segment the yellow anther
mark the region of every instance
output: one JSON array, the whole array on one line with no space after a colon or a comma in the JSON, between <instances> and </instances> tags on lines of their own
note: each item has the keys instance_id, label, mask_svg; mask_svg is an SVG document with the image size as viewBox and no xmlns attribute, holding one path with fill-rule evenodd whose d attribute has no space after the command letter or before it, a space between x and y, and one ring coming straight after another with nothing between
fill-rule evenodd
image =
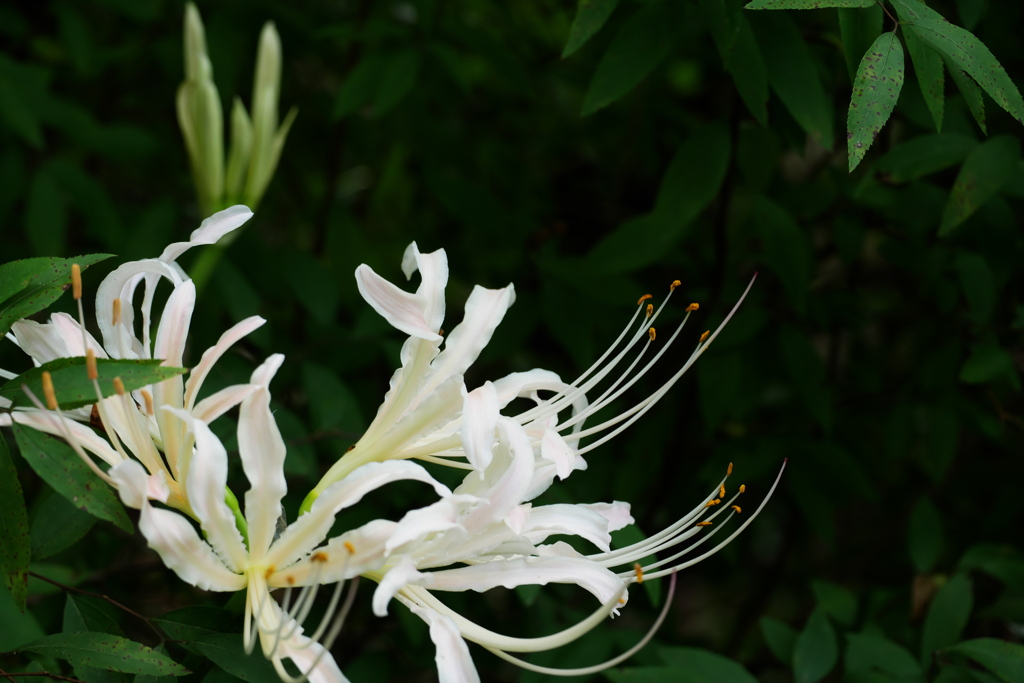
<instances>
[{"instance_id":1,"label":"yellow anther","mask_svg":"<svg viewBox=\"0 0 1024 683\"><path fill-rule=\"evenodd\" d=\"M86 352L86 359L87 375L89 380L94 382L98 377L98 371L95 352L91 347Z\"/></svg>"},{"instance_id":2,"label":"yellow anther","mask_svg":"<svg viewBox=\"0 0 1024 683\"><path fill-rule=\"evenodd\" d=\"M653 298L653 295L652 295L648 293L640 297L637 303L637 306L641 304L645 301Z\"/></svg>"},{"instance_id":3,"label":"yellow anther","mask_svg":"<svg viewBox=\"0 0 1024 683\"><path fill-rule=\"evenodd\" d=\"M155 415L153 399L151 395L148 390L142 389L140 393L144 401L146 413L151 416Z\"/></svg>"},{"instance_id":4,"label":"yellow anther","mask_svg":"<svg viewBox=\"0 0 1024 683\"><path fill-rule=\"evenodd\" d=\"M670 285L670 291L674 291L675 289L681 285L681 281L677 279L678 280L673 280L673 281Z\"/></svg>"},{"instance_id":5,"label":"yellow anther","mask_svg":"<svg viewBox=\"0 0 1024 683\"><path fill-rule=\"evenodd\" d=\"M76 263L71 265L71 277L73 297L76 301L82 298L82 289L81 270L79 264Z\"/></svg>"},{"instance_id":6,"label":"yellow anther","mask_svg":"<svg viewBox=\"0 0 1024 683\"><path fill-rule=\"evenodd\" d=\"M705 507L711 507L720 504L721 500L719 499L713 499L708 501L705 505Z\"/></svg>"},{"instance_id":7,"label":"yellow anther","mask_svg":"<svg viewBox=\"0 0 1024 683\"><path fill-rule=\"evenodd\" d=\"M619 604L626 604L626 600L623 598L619 598Z\"/></svg>"},{"instance_id":8,"label":"yellow anther","mask_svg":"<svg viewBox=\"0 0 1024 683\"><path fill-rule=\"evenodd\" d=\"M350 554L355 554L356 551L354 545L349 541L345 541L343 545L349 553Z\"/></svg>"},{"instance_id":9,"label":"yellow anther","mask_svg":"<svg viewBox=\"0 0 1024 683\"><path fill-rule=\"evenodd\" d=\"M439 328L439 333L438 331L439 336L444 336L445 332L443 328Z\"/></svg>"},{"instance_id":10,"label":"yellow anther","mask_svg":"<svg viewBox=\"0 0 1024 683\"><path fill-rule=\"evenodd\" d=\"M323 552L316 552L310 558L312 562L327 562L328 558L327 554Z\"/></svg>"},{"instance_id":11,"label":"yellow anther","mask_svg":"<svg viewBox=\"0 0 1024 683\"><path fill-rule=\"evenodd\" d=\"M121 300L118 298L113 300L112 307L112 324L116 325L120 324L121 318Z\"/></svg>"},{"instance_id":12,"label":"yellow anther","mask_svg":"<svg viewBox=\"0 0 1024 683\"><path fill-rule=\"evenodd\" d=\"M268 566L264 573L265 579L269 581L270 577L274 574L276 570L274 566Z\"/></svg>"},{"instance_id":13,"label":"yellow anther","mask_svg":"<svg viewBox=\"0 0 1024 683\"><path fill-rule=\"evenodd\" d=\"M738 514L743 512L740 506L736 505L731 505L732 509Z\"/></svg>"},{"instance_id":14,"label":"yellow anther","mask_svg":"<svg viewBox=\"0 0 1024 683\"><path fill-rule=\"evenodd\" d=\"M295 584L295 580L294 576L290 575L285 578L285 579L289 586L294 586Z\"/></svg>"},{"instance_id":15,"label":"yellow anther","mask_svg":"<svg viewBox=\"0 0 1024 683\"><path fill-rule=\"evenodd\" d=\"M47 407L49 410L56 411L58 407L55 391L50 372L44 371L41 376L43 392Z\"/></svg>"},{"instance_id":16,"label":"yellow anther","mask_svg":"<svg viewBox=\"0 0 1024 683\"><path fill-rule=\"evenodd\" d=\"M653 314L654 309L653 304L648 303L650 304L647 305L646 315L649 319Z\"/></svg>"},{"instance_id":17,"label":"yellow anther","mask_svg":"<svg viewBox=\"0 0 1024 683\"><path fill-rule=\"evenodd\" d=\"M656 331L654 327L650 327L649 330L649 337L650 341L654 341L656 337Z\"/></svg>"},{"instance_id":18,"label":"yellow anther","mask_svg":"<svg viewBox=\"0 0 1024 683\"><path fill-rule=\"evenodd\" d=\"M114 388L116 393L121 396L125 395L126 391L123 382L120 377L114 377L113 382Z\"/></svg>"},{"instance_id":19,"label":"yellow anther","mask_svg":"<svg viewBox=\"0 0 1024 683\"><path fill-rule=\"evenodd\" d=\"M745 491L745 485L740 485L738 491L739 489L739 493L744 493Z\"/></svg>"},{"instance_id":20,"label":"yellow anther","mask_svg":"<svg viewBox=\"0 0 1024 683\"><path fill-rule=\"evenodd\" d=\"M725 484L721 484L719 488L719 497L725 497L726 493L726 491L724 485Z\"/></svg>"},{"instance_id":21,"label":"yellow anther","mask_svg":"<svg viewBox=\"0 0 1024 683\"><path fill-rule=\"evenodd\" d=\"M690 312L695 311L699 309L699 304L697 303L691 303L685 308L686 312Z\"/></svg>"},{"instance_id":22,"label":"yellow anther","mask_svg":"<svg viewBox=\"0 0 1024 683\"><path fill-rule=\"evenodd\" d=\"M637 583L643 583L644 578L643 575L644 574L643 569L639 563L635 563L634 568Z\"/></svg>"},{"instance_id":23,"label":"yellow anther","mask_svg":"<svg viewBox=\"0 0 1024 683\"><path fill-rule=\"evenodd\" d=\"M709 330L703 333L700 338L699 342L701 343L705 342L710 334Z\"/></svg>"},{"instance_id":24,"label":"yellow anther","mask_svg":"<svg viewBox=\"0 0 1024 683\"><path fill-rule=\"evenodd\" d=\"M710 526L714 523L710 521L703 521L695 524L695 526L699 527L703 527Z\"/></svg>"},{"instance_id":25,"label":"yellow anther","mask_svg":"<svg viewBox=\"0 0 1024 683\"><path fill-rule=\"evenodd\" d=\"M731 475L733 471L733 464L731 461L728 465L727 470L727 476L731 476Z\"/></svg>"}]
</instances>

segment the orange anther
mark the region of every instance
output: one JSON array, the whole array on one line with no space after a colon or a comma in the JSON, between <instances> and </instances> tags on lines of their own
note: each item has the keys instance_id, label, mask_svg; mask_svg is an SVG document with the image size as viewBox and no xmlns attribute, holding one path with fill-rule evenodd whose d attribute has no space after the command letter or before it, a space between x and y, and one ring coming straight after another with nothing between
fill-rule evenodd
<instances>
[{"instance_id":1,"label":"orange anther","mask_svg":"<svg viewBox=\"0 0 1024 683\"><path fill-rule=\"evenodd\" d=\"M76 301L82 298L82 289L81 270L79 264L75 263L71 267L71 277L73 297Z\"/></svg>"},{"instance_id":2,"label":"orange anther","mask_svg":"<svg viewBox=\"0 0 1024 683\"><path fill-rule=\"evenodd\" d=\"M310 558L312 562L327 562L328 558L327 554L323 552L316 552Z\"/></svg>"},{"instance_id":3,"label":"orange anther","mask_svg":"<svg viewBox=\"0 0 1024 683\"><path fill-rule=\"evenodd\" d=\"M720 499L713 499L708 501L705 505L705 507L711 507L716 505L720 503Z\"/></svg>"},{"instance_id":4,"label":"orange anther","mask_svg":"<svg viewBox=\"0 0 1024 683\"><path fill-rule=\"evenodd\" d=\"M112 325L118 325L121 320L121 300L118 298L114 300L112 306Z\"/></svg>"},{"instance_id":5,"label":"orange anther","mask_svg":"<svg viewBox=\"0 0 1024 683\"><path fill-rule=\"evenodd\" d=\"M738 514L742 512L742 509L737 505L731 505L732 509Z\"/></svg>"},{"instance_id":6,"label":"orange anther","mask_svg":"<svg viewBox=\"0 0 1024 683\"><path fill-rule=\"evenodd\" d=\"M126 392L123 382L120 377L115 377L113 380L114 389L117 394L123 396Z\"/></svg>"},{"instance_id":7,"label":"orange anther","mask_svg":"<svg viewBox=\"0 0 1024 683\"><path fill-rule=\"evenodd\" d=\"M356 551L354 545L349 541L345 541L343 545L350 554L355 554Z\"/></svg>"},{"instance_id":8,"label":"orange anther","mask_svg":"<svg viewBox=\"0 0 1024 683\"><path fill-rule=\"evenodd\" d=\"M705 342L710 334L709 330L703 333L700 338L699 342L701 343Z\"/></svg>"},{"instance_id":9,"label":"orange anther","mask_svg":"<svg viewBox=\"0 0 1024 683\"><path fill-rule=\"evenodd\" d=\"M653 314L654 309L653 304L648 303L650 304L647 305L646 315L649 319Z\"/></svg>"},{"instance_id":10,"label":"orange anther","mask_svg":"<svg viewBox=\"0 0 1024 683\"><path fill-rule=\"evenodd\" d=\"M641 296L636 304L640 305L645 301L653 298L653 295L649 294L644 294L646 295Z\"/></svg>"},{"instance_id":11,"label":"orange anther","mask_svg":"<svg viewBox=\"0 0 1024 683\"><path fill-rule=\"evenodd\" d=\"M151 416L155 415L153 399L151 395L147 390L143 389L140 393L144 401L146 413Z\"/></svg>"},{"instance_id":12,"label":"orange anther","mask_svg":"<svg viewBox=\"0 0 1024 683\"><path fill-rule=\"evenodd\" d=\"M50 410L56 411L58 407L56 396L51 374L47 371L44 371L41 376L43 392L47 407Z\"/></svg>"},{"instance_id":13,"label":"orange anther","mask_svg":"<svg viewBox=\"0 0 1024 683\"><path fill-rule=\"evenodd\" d=\"M290 575L285 579L289 586L294 586L295 584L295 580L294 576Z\"/></svg>"},{"instance_id":14,"label":"orange anther","mask_svg":"<svg viewBox=\"0 0 1024 683\"><path fill-rule=\"evenodd\" d=\"M639 563L635 563L634 567L637 583L643 583L644 578L643 577L643 569Z\"/></svg>"},{"instance_id":15,"label":"orange anther","mask_svg":"<svg viewBox=\"0 0 1024 683\"><path fill-rule=\"evenodd\" d=\"M677 279L673 281L670 285L670 291L674 291L675 289L681 285L681 281Z\"/></svg>"},{"instance_id":16,"label":"orange anther","mask_svg":"<svg viewBox=\"0 0 1024 683\"><path fill-rule=\"evenodd\" d=\"M695 526L700 527L704 527L709 526L713 524L711 521L703 521L695 524Z\"/></svg>"},{"instance_id":17,"label":"orange anther","mask_svg":"<svg viewBox=\"0 0 1024 683\"><path fill-rule=\"evenodd\" d=\"M739 488L739 493L744 493L745 491L745 485L740 485Z\"/></svg>"},{"instance_id":18,"label":"orange anther","mask_svg":"<svg viewBox=\"0 0 1024 683\"><path fill-rule=\"evenodd\" d=\"M270 578L274 573L276 571L274 566L270 565L272 566L268 566L264 573L265 579L269 581Z\"/></svg>"},{"instance_id":19,"label":"orange anther","mask_svg":"<svg viewBox=\"0 0 1024 683\"><path fill-rule=\"evenodd\" d=\"M95 352L92 348L86 349L86 358L87 376L90 381L96 380L98 377L98 371Z\"/></svg>"},{"instance_id":20,"label":"orange anther","mask_svg":"<svg viewBox=\"0 0 1024 683\"><path fill-rule=\"evenodd\" d=\"M695 311L699 309L699 304L697 303L691 303L685 308L686 312L690 312Z\"/></svg>"},{"instance_id":21,"label":"orange anther","mask_svg":"<svg viewBox=\"0 0 1024 683\"><path fill-rule=\"evenodd\" d=\"M726 493L725 488L723 483L719 488L719 496L721 497L725 497Z\"/></svg>"},{"instance_id":22,"label":"orange anther","mask_svg":"<svg viewBox=\"0 0 1024 683\"><path fill-rule=\"evenodd\" d=\"M728 465L727 470L727 476L731 476L731 475L733 471L733 464L731 461Z\"/></svg>"},{"instance_id":23,"label":"orange anther","mask_svg":"<svg viewBox=\"0 0 1024 683\"><path fill-rule=\"evenodd\" d=\"M654 341L656 337L656 331L654 327L650 327L649 330L649 337L650 341Z\"/></svg>"}]
</instances>

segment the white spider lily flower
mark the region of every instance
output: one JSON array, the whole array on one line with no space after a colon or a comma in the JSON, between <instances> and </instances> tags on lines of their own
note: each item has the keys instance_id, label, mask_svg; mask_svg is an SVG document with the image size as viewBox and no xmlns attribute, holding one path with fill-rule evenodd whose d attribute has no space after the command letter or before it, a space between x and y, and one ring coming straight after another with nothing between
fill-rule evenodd
<instances>
[{"instance_id":1,"label":"white spider lily flower","mask_svg":"<svg viewBox=\"0 0 1024 683\"><path fill-rule=\"evenodd\" d=\"M414 242L407 249L402 260L403 273L410 278L419 270L422 281L414 294L400 289L364 264L356 269L357 286L364 299L394 327L410 335L401 350L401 367L393 374L387 394L371 425L349 452L336 462L302 505L304 511L322 490L365 462L412 458L453 467L483 470L487 465L488 449L466 450L465 439L475 435L466 433L462 412L463 375L491 338L515 298L513 285L494 290L475 286L466 304L464 320L445 339L441 329L445 311L444 292L449 274L445 251L422 253ZM541 463L529 500L544 491L556 477L562 479L587 466L582 456L616 436L645 414L680 378L713 341L744 299L750 285L715 333L705 332L689 358L653 393L627 409L589 428L584 423L617 399L654 366L678 338L696 304L687 305L684 317L665 343L643 363L656 338L654 324L679 284L677 280L657 310L649 301L650 295L641 296L634 314L616 340L591 367L570 384L563 381L553 372L537 369L512 374L493 382L496 392L491 398L501 412L516 398L532 398L537 406L512 417L523 426ZM476 438L494 438L485 431L475 433ZM473 461L470 452L476 452L483 460ZM588 394L599 391L598 398L589 401Z\"/></svg>"},{"instance_id":2,"label":"white spider lily flower","mask_svg":"<svg viewBox=\"0 0 1024 683\"><path fill-rule=\"evenodd\" d=\"M95 308L102 344L86 331L84 322L61 312L52 314L47 324L24 320L15 323L8 337L23 349L37 366L57 358L87 356L123 359L161 359L166 366L181 367L196 297L195 286L175 260L194 246L212 244L247 221L253 213L245 206L235 206L208 217L186 242L171 243L158 258L127 262L110 273L98 287ZM95 404L95 415L89 407L65 413L67 417L82 421L97 417L106 431L106 440L84 425L55 419L53 415L32 409L0 416L1 421L11 420L77 442L77 446L113 467L131 457L142 463L153 477L163 478L170 490L167 504L191 514L186 481L193 450L192 435L165 407L185 410L197 419L209 423L238 404L256 389L250 384L233 385L198 401L199 391L217 360L236 342L265 323L264 319L255 315L234 325L207 351L185 380L180 375L124 396L112 396ZM161 280L167 280L172 288L161 311L154 335L152 322L156 289ZM135 299L140 283L143 287L141 305L136 316Z\"/></svg>"},{"instance_id":3,"label":"white spider lily flower","mask_svg":"<svg viewBox=\"0 0 1024 683\"><path fill-rule=\"evenodd\" d=\"M467 429L491 430L493 440L465 438L466 457L472 462L488 461L485 469L471 472L452 494L427 507L407 513L390 531L384 547L385 561L381 568L365 575L379 583L372 602L375 613L382 617L393 597L426 622L437 650L438 671L442 682L479 680L466 641L472 641L515 664L548 674L577 675L596 672L624 660L643 646L647 639L617 658L585 669L566 671L538 667L513 657L509 652L536 652L560 647L582 636L626 604L628 584L668 575L711 556L735 538L759 514L760 507L722 542L694 557L732 515L742 512L734 500L744 489L743 485L724 503L726 482L733 469L698 506L664 530L639 543L612 550L610 533L633 523L628 503L534 505L527 502L543 460L536 456L527 431L515 419L497 415L496 387L488 383L466 397L463 414ZM486 591L496 587L574 583L594 595L602 606L588 618L563 632L537 638L513 638L489 631L450 609L433 594L438 591ZM554 536L575 536L599 548L597 553L582 554L564 541L549 542ZM668 550L671 555L642 566L640 560Z\"/></svg>"},{"instance_id":4,"label":"white spider lily flower","mask_svg":"<svg viewBox=\"0 0 1024 683\"><path fill-rule=\"evenodd\" d=\"M347 680L328 651L351 604L352 592L338 611L343 582L378 568L384 560L384 549L394 524L377 521L327 541L336 514L384 484L400 480L417 480L430 484L441 497L451 493L417 464L403 461L367 464L324 491L310 511L275 536L287 487L283 472L285 446L271 412L268 385L284 358L275 354L253 373L251 383L256 389L241 402L238 429L239 454L250 488L244 497L244 516L240 518L225 501L228 461L225 448L205 423L180 408L163 409L194 437L196 452L187 475L191 503L203 535L179 512L154 506L147 495L148 477L139 465L131 460L112 469L124 504L141 509L139 529L166 565L187 582L205 590L229 592L247 590L244 635L247 648L254 647L256 639L284 682L306 680L321 683ZM302 628L321 584L336 584L328 609L315 632L307 636ZM302 676L291 676L282 662L290 658ZM269 593L275 588L286 588L281 605ZM302 587L299 597L292 603L291 594L294 587Z\"/></svg>"}]
</instances>

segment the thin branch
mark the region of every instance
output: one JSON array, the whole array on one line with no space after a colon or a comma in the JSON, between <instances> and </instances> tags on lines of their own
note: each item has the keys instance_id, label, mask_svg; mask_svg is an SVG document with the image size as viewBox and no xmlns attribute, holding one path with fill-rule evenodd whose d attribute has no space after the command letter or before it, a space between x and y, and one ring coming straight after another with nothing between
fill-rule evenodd
<instances>
[{"instance_id":1,"label":"thin branch","mask_svg":"<svg viewBox=\"0 0 1024 683\"><path fill-rule=\"evenodd\" d=\"M47 677L61 681L66 681L70 683L89 683L79 679L49 672L7 672L0 669L0 675L6 678L10 681L14 681L16 677Z\"/></svg>"}]
</instances>

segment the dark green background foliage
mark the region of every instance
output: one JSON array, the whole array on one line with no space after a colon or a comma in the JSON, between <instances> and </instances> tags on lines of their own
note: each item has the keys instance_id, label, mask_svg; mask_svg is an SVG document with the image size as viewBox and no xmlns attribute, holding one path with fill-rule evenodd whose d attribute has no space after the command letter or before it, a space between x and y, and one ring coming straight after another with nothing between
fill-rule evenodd
<instances>
[{"instance_id":1,"label":"dark green background foliage","mask_svg":"<svg viewBox=\"0 0 1024 683\"><path fill-rule=\"evenodd\" d=\"M585 0L580 19L568 2L493 3L482 0L299 2L262 1L201 4L215 77L227 110L232 94L248 99L257 37L264 20L275 21L285 47L281 108L300 107L274 181L245 233L229 247L199 297L188 364L231 323L258 312L270 321L218 366L217 387L243 380L268 352L288 355L273 389L279 423L289 442L290 511L331 462L357 439L384 393L402 339L359 299L351 273L363 261L396 281L404 245L447 250L452 267L447 328L454 327L471 286L516 284L517 302L466 381L469 385L540 365L572 377L603 351L646 291L660 298L675 277L683 282L658 332L680 319L685 303L700 302L696 325L628 398L638 400L676 370L701 330L716 326L756 270L760 276L735 319L687 377L637 427L589 456L590 467L548 493L547 501L631 500L640 530L650 534L699 501L733 461L751 511L788 457L781 489L753 525L721 554L680 574L676 604L654 644L606 677L615 681L923 681L1016 681L1024 607L1024 556L1021 551L1024 338L1021 126L954 64L937 83L943 64L899 30L907 77L890 119L851 174L842 128L862 55L894 21L877 7L754 12L731 0ZM87 292L119 261L154 256L201 222L173 107L181 76L181 3L155 0L55 0L0 6L0 261L39 255L118 254L86 272ZM94 631L133 639L198 672L186 680L232 681L211 660L246 680L267 680L262 663L240 664L223 633L241 629L223 597L194 591L164 569L140 538L70 508L18 455L13 458L29 507L33 573L115 599L152 621L32 577L25 617L0 592L0 652L61 631ZM433 655L425 627L394 604L389 619L372 618L366 589L334 654L354 681L433 679ZM513 634L549 634L592 610L590 597L560 588L451 597L450 603L485 625ZM985 43L1013 80L1024 77L1020 3L936 0L932 8ZM574 645L532 660L561 667L594 664L632 645L656 613L640 590L623 615ZM62 670L89 681L129 681L130 675L56 660L41 646L0 660L4 670ZM368 499L342 521L353 525L424 503L417 489L396 487ZM537 680L473 648L485 681ZM0 366L21 371L27 362L5 342ZM233 444L228 419L217 428ZM981 105L987 135L974 120Z\"/></svg>"}]
</instances>

